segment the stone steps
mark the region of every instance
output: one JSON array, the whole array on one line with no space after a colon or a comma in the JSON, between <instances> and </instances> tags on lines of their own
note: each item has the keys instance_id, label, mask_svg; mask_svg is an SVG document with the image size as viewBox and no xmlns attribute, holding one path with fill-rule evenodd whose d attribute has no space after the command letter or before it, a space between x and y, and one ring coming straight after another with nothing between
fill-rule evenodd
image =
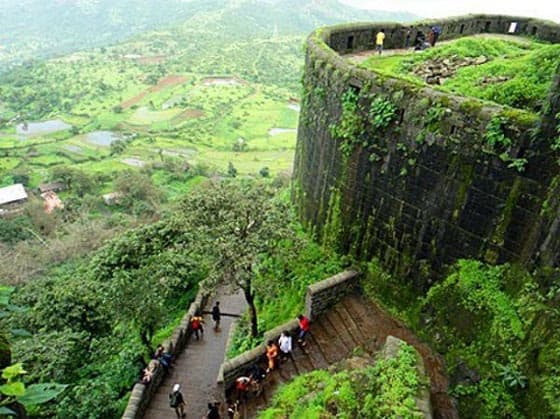
<instances>
[{"instance_id":1,"label":"stone steps","mask_svg":"<svg viewBox=\"0 0 560 419\"><path fill-rule=\"evenodd\" d=\"M353 350L371 338L366 331L365 335L361 330L362 325L358 326L363 313L357 310L354 304L360 304L360 301L351 301L348 305L347 298L334 307L331 311L312 323L310 332L307 336L307 345L303 347L299 346L294 339L294 360L289 360L282 364L279 370L273 371L265 384L263 393L259 396L248 400L243 412L247 416L241 416L248 418L256 417L258 411L266 408L273 398L275 392L283 384L292 380L297 376L318 369L326 369L332 364L351 356ZM353 317L358 317L357 322Z\"/></svg>"}]
</instances>

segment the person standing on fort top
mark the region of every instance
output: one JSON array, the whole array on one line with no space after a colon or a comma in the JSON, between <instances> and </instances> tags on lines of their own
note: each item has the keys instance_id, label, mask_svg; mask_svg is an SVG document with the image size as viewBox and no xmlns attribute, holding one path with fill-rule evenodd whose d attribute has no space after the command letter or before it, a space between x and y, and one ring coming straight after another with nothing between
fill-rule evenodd
<instances>
[{"instance_id":1,"label":"person standing on fort top","mask_svg":"<svg viewBox=\"0 0 560 419\"><path fill-rule=\"evenodd\" d=\"M409 27L406 31L405 40L405 44L404 48L407 49L409 48L411 43L412 27Z\"/></svg>"},{"instance_id":2,"label":"person standing on fort top","mask_svg":"<svg viewBox=\"0 0 560 419\"><path fill-rule=\"evenodd\" d=\"M435 46L436 43L441 33L441 27L437 26L434 26L430 29L432 29L433 35L433 40L432 47Z\"/></svg>"},{"instance_id":3,"label":"person standing on fort top","mask_svg":"<svg viewBox=\"0 0 560 419\"><path fill-rule=\"evenodd\" d=\"M375 44L376 48L376 52L377 50L379 54L382 54L384 41L385 37L385 33L384 29L381 29L376 35Z\"/></svg>"}]
</instances>

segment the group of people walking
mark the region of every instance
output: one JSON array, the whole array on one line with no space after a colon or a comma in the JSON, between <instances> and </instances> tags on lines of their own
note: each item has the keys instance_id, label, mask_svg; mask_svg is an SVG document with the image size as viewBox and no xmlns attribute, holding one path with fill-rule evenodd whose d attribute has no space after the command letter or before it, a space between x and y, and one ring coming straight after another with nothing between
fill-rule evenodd
<instances>
[{"instance_id":1,"label":"group of people walking","mask_svg":"<svg viewBox=\"0 0 560 419\"><path fill-rule=\"evenodd\" d=\"M175 383L169 395L169 406L174 409L178 419L186 417L185 408L186 408L186 404L184 396L181 390L181 384ZM205 322L200 312L197 312L190 320L190 326L192 333L197 341L201 339L204 335L204 326ZM211 314L213 322L213 328L217 333L220 329L221 315L220 305L219 301L216 301L212 309ZM208 411L204 418L208 419L220 419L219 405L215 403L208 403Z\"/></svg>"},{"instance_id":2,"label":"group of people walking","mask_svg":"<svg viewBox=\"0 0 560 419\"><path fill-rule=\"evenodd\" d=\"M265 369L256 363L235 380L235 397L231 397L227 400L224 413L228 419L236 419L240 417L239 406L247 401L250 394L261 395L267 377L271 372L280 368L281 363L294 359L293 354L293 338L291 333L285 329L276 340L269 340L266 345L265 357L267 361ZM169 405L174 411L178 419L186 418L186 401L180 383L175 383L169 395ZM306 338L310 329L310 319L301 314L297 316L298 327L294 336L302 349L307 346ZM197 341L204 336L204 318L198 313L190 319L190 326ZM208 409L204 419L221 419L220 404L216 402L208 403ZM214 330L219 331L221 315L219 302L216 302L211 312L214 323ZM156 352L163 362L167 362L170 368L172 359L168 358L161 345Z\"/></svg>"},{"instance_id":3,"label":"group of people walking","mask_svg":"<svg viewBox=\"0 0 560 419\"><path fill-rule=\"evenodd\" d=\"M280 334L277 340L267 340L264 356L266 357L266 370L257 363L253 365L242 375L236 378L235 382L235 386L237 405L246 401L251 393L258 397L261 394L267 377L275 370L279 369L281 364L289 360L294 361L293 352L293 338L290 332L286 330ZM303 350L307 345L306 338L310 329L310 319L302 314L301 314L297 316L298 322L298 327L295 334L296 341Z\"/></svg>"}]
</instances>

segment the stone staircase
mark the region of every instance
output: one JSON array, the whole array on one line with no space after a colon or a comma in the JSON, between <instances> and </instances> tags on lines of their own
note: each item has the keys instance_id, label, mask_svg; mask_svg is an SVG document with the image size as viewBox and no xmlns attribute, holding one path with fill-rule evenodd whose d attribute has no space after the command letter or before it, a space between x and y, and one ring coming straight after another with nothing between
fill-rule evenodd
<instances>
[{"instance_id":1,"label":"stone staircase","mask_svg":"<svg viewBox=\"0 0 560 419\"><path fill-rule=\"evenodd\" d=\"M260 410L266 408L279 386L292 380L295 376L314 370L327 368L332 364L351 357L356 349L371 354L379 353L389 334L413 345L423 358L425 369L430 378L430 395L434 418L457 419L456 409L447 393L448 384L442 359L400 322L392 317L373 302L354 292L345 292L354 274L347 272L331 278L313 286L312 292L308 292L306 306L316 309L311 311L318 314L313 319L305 348L294 343L293 360L285 361L278 370L272 372L267 378L261 394L251 396L240 408L243 418L255 418ZM222 365L228 332L233 319L225 317L222 321L222 331L217 333L211 330L209 317L207 321L205 337L199 341L194 341L192 337L152 399L143 418L174 418L175 414L168 404L168 395L174 383L180 383L187 403L187 418L200 418L205 414L207 402L220 401L222 413L225 417L224 385L231 385L236 377L244 374L246 368L260 358L264 358L264 346L260 347ZM224 312L239 313L246 307L242 294L218 295ZM276 336L282 331L278 328L268 332L270 336ZM292 330L296 321L288 322L287 330ZM224 373L224 365L229 363L229 372Z\"/></svg>"},{"instance_id":2,"label":"stone staircase","mask_svg":"<svg viewBox=\"0 0 560 419\"><path fill-rule=\"evenodd\" d=\"M304 348L294 345L294 360L285 361L278 370L272 372L266 380L262 394L250 397L246 404L240 406L241 418L255 418L259 410L266 408L274 394L280 385L288 382L296 376L317 369L325 369L330 365L352 356L354 350L359 347L371 354L378 353L390 334L416 347L422 357L431 381L432 402L435 394L441 395L442 390L446 395L447 383L443 362L439 356L434 353L403 325L394 319L373 303L358 295L353 294L346 297L329 311L320 316L311 326L311 332L307 339L308 344ZM434 418L457 418L455 409L450 401L443 400L434 406Z\"/></svg>"}]
</instances>

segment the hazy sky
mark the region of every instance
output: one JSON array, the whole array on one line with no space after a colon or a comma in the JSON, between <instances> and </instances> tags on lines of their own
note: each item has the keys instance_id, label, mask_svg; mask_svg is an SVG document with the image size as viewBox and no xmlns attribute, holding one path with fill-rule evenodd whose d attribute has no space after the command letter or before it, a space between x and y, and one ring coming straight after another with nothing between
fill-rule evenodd
<instances>
[{"instance_id":1,"label":"hazy sky","mask_svg":"<svg viewBox=\"0 0 560 419\"><path fill-rule=\"evenodd\" d=\"M444 0L340 0L341 2L350 4L356 7L379 10L402 11L408 11L423 17L438 17L458 15L472 13L487 13L537 17L560 22L560 1L556 0Z\"/></svg>"}]
</instances>

